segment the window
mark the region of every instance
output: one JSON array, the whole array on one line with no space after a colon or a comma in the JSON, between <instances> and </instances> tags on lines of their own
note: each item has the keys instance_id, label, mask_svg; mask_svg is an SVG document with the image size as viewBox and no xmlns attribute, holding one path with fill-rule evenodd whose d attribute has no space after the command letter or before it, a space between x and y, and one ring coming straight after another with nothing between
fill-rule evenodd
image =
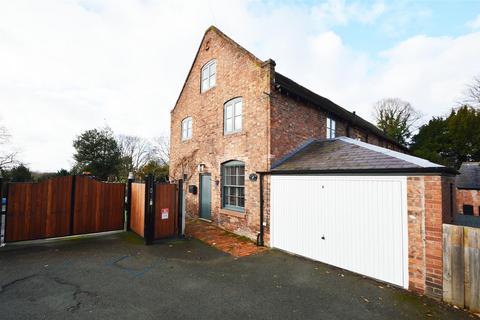
<instances>
[{"instance_id":1,"label":"window","mask_svg":"<svg viewBox=\"0 0 480 320\"><path fill-rule=\"evenodd\" d=\"M182 133L182 140L186 140L191 139L192 135L192 118L190 117L188 117L183 120L182 121L181 127Z\"/></svg>"},{"instance_id":2,"label":"window","mask_svg":"<svg viewBox=\"0 0 480 320\"><path fill-rule=\"evenodd\" d=\"M326 135L327 139L331 139L336 137L336 125L335 120L331 119L332 118L327 117L327 131Z\"/></svg>"},{"instance_id":3,"label":"window","mask_svg":"<svg viewBox=\"0 0 480 320\"><path fill-rule=\"evenodd\" d=\"M463 205L463 214L466 215L473 215L473 206L471 205Z\"/></svg>"},{"instance_id":4,"label":"window","mask_svg":"<svg viewBox=\"0 0 480 320\"><path fill-rule=\"evenodd\" d=\"M216 82L216 60L212 60L206 64L202 67L201 74L201 92L204 92L215 86Z\"/></svg>"},{"instance_id":5,"label":"window","mask_svg":"<svg viewBox=\"0 0 480 320\"><path fill-rule=\"evenodd\" d=\"M229 133L238 132L242 130L242 98L237 98L227 102L224 107L224 132Z\"/></svg>"},{"instance_id":6,"label":"window","mask_svg":"<svg viewBox=\"0 0 480 320\"><path fill-rule=\"evenodd\" d=\"M231 161L222 165L222 191L222 205L224 208L239 211L244 211L245 203L245 167L243 162L239 161Z\"/></svg>"}]
</instances>

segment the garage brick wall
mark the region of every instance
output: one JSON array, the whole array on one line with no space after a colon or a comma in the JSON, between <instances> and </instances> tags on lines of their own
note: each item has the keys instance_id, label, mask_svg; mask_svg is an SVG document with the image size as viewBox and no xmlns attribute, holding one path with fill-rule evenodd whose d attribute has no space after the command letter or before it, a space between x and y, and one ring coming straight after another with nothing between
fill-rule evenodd
<instances>
[{"instance_id":1,"label":"garage brick wall","mask_svg":"<svg viewBox=\"0 0 480 320\"><path fill-rule=\"evenodd\" d=\"M463 205L472 205L473 207L473 213L476 217L480 215L480 190L458 189L456 190L457 208L457 213L463 213Z\"/></svg>"},{"instance_id":2,"label":"garage brick wall","mask_svg":"<svg viewBox=\"0 0 480 320\"><path fill-rule=\"evenodd\" d=\"M409 250L409 289L418 293L427 295L440 300L442 296L443 273L442 228L442 224L450 222L451 208L454 208L454 203L450 203L455 199L450 192L450 184L454 184L454 177L448 176L412 176L407 178L407 191Z\"/></svg>"}]
</instances>

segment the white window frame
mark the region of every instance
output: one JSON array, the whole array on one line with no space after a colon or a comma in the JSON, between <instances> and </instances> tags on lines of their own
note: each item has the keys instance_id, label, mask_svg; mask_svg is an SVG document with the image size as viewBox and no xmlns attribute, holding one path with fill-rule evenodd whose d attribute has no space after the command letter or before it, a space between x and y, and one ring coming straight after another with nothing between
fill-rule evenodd
<instances>
[{"instance_id":1,"label":"white window frame","mask_svg":"<svg viewBox=\"0 0 480 320\"><path fill-rule=\"evenodd\" d=\"M240 97L227 101L224 105L224 134L230 134L234 133L241 132L243 128L243 99Z\"/></svg>"},{"instance_id":2,"label":"white window frame","mask_svg":"<svg viewBox=\"0 0 480 320\"><path fill-rule=\"evenodd\" d=\"M245 163L237 160L233 160L222 164L221 168L222 178L222 191L221 195L222 201L222 208L235 211L241 212L245 212ZM230 201L233 200L233 203Z\"/></svg>"},{"instance_id":3,"label":"white window frame","mask_svg":"<svg viewBox=\"0 0 480 320\"><path fill-rule=\"evenodd\" d=\"M327 120L326 127L326 138L328 139L332 139L336 137L336 121L329 117L327 117L326 122Z\"/></svg>"},{"instance_id":4,"label":"white window frame","mask_svg":"<svg viewBox=\"0 0 480 320\"><path fill-rule=\"evenodd\" d=\"M183 141L188 140L192 138L193 130L193 122L192 117L187 117L183 119L181 123L181 140Z\"/></svg>"},{"instance_id":5,"label":"white window frame","mask_svg":"<svg viewBox=\"0 0 480 320\"><path fill-rule=\"evenodd\" d=\"M200 82L201 80L201 92L203 93L216 86L216 60L212 60L208 62L202 67L200 77L201 77Z\"/></svg>"}]
</instances>

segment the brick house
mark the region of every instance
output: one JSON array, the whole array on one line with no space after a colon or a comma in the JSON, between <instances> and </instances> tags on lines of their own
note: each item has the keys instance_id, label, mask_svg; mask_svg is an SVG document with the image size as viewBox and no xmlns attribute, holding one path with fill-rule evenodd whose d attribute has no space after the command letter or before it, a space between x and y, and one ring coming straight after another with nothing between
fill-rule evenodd
<instances>
[{"instance_id":1,"label":"brick house","mask_svg":"<svg viewBox=\"0 0 480 320\"><path fill-rule=\"evenodd\" d=\"M174 180L185 180L185 215L206 219L222 228L281 249L319 260L423 293L440 297L442 285L442 223L451 220L454 201L450 188L454 182L454 172L444 167L404 154L408 150L387 137L374 125L275 71L275 62L271 60L261 61L213 26L206 31L171 116L170 178ZM363 192L367 192L364 197L373 197L371 202L378 202L378 209L365 207L365 212L378 210L378 219L383 221L380 208L386 208L396 201L395 225L389 225L399 236L370 252L377 261L376 252L400 251L399 256L392 256L391 265L379 269L401 269L377 274L368 272L378 267L372 266L364 268L335 261L335 257L319 257L319 247L314 245L308 253L302 246L290 246L315 222L300 218L295 212L307 203L313 207L319 203L310 203L316 196L334 189L352 191L351 195L341 191L325 200L335 207L335 212L347 212L349 203L356 204L354 199ZM318 234L314 229L308 234L311 244L323 240L336 252L342 252L328 236ZM354 221L344 215L341 224L335 225L333 221L324 222L332 227L325 232L334 235ZM292 204L296 205L285 214L281 211ZM312 190L315 192L308 199L303 196ZM301 219L305 224L292 226ZM384 196L382 189L391 191ZM304 181L292 190L299 180ZM351 236L359 230L352 229ZM290 221L292 214L296 220Z\"/></svg>"},{"instance_id":2,"label":"brick house","mask_svg":"<svg viewBox=\"0 0 480 320\"><path fill-rule=\"evenodd\" d=\"M457 212L468 215L480 216L480 162L465 162L460 167L456 182L457 192L456 191L457 205Z\"/></svg>"}]
</instances>

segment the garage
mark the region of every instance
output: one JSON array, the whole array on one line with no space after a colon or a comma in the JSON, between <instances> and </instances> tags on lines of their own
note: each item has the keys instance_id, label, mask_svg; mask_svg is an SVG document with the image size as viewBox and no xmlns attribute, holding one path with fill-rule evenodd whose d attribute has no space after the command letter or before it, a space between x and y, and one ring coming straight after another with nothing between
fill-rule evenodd
<instances>
[{"instance_id":1,"label":"garage","mask_svg":"<svg viewBox=\"0 0 480 320\"><path fill-rule=\"evenodd\" d=\"M273 165L270 173L270 199L269 234L271 247L325 263L401 287L424 293L431 285L433 292L441 283L441 254L437 253L441 244L441 225L452 213L447 211L453 206L451 191L453 176L449 169L422 159L345 137L311 141Z\"/></svg>"},{"instance_id":2,"label":"garage","mask_svg":"<svg viewBox=\"0 0 480 320\"><path fill-rule=\"evenodd\" d=\"M271 176L271 246L280 249L400 286L408 288L407 216L406 211L406 178L401 176L355 176L317 175L313 176L295 175Z\"/></svg>"}]
</instances>

